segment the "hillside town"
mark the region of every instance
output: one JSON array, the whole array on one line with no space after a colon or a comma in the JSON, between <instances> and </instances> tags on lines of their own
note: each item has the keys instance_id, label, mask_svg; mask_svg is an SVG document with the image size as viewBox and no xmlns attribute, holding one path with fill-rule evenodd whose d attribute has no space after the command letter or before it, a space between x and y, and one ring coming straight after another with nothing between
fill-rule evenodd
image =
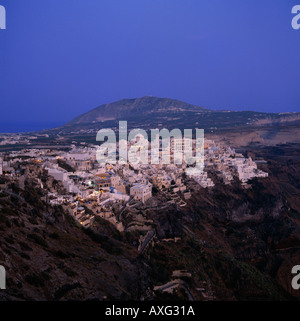
<instances>
[{"instance_id":1,"label":"hillside town","mask_svg":"<svg viewBox=\"0 0 300 321\"><path fill-rule=\"evenodd\" d=\"M98 146L85 144L80 146L72 145L69 150L29 148L2 154L0 158L0 174L17 181L20 187L24 188L25 179L38 167L45 171L53 181L52 185L48 184L47 179L40 177L38 183L42 189L48 189L44 200L52 206L61 205L73 216L76 221L84 227L92 227L96 215L114 224L119 231L124 231L122 216L123 211L127 209L133 213L141 206L145 208L154 206L151 202L153 194L160 192L165 198L165 203L182 207L186 207L186 202L191 196L191 192L185 182L186 175L185 170L188 165L184 162L180 164L134 164L99 164L96 159L96 154ZM204 147L204 170L201 174L197 172L189 177L203 189L212 189L215 185L214 179L210 173L214 173L224 184L231 184L236 177L245 188L251 187L250 180L256 177L261 178L267 177L268 173L258 169L256 162L246 157L227 146L222 146L211 140L205 140ZM134 223L128 229L140 229L151 232L151 223L136 213ZM5 183L1 182L0 187L5 189ZM171 140L174 146L175 142Z\"/></svg>"}]
</instances>

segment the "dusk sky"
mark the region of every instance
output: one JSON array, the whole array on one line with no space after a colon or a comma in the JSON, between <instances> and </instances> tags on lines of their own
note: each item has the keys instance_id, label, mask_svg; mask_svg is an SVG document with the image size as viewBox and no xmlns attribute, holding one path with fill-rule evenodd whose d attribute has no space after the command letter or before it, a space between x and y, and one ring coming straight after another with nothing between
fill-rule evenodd
<instances>
[{"instance_id":1,"label":"dusk sky","mask_svg":"<svg viewBox=\"0 0 300 321\"><path fill-rule=\"evenodd\" d=\"M0 0L0 4L5 6L7 14L7 30L0 30L0 89L1 123L9 122L26 123L42 122L63 123L99 105L125 98L134 98L148 95L173 98L212 109L251 110L270 112L300 111L300 30L292 30L292 7L300 2L287 0L95 0Z\"/></svg>"}]
</instances>

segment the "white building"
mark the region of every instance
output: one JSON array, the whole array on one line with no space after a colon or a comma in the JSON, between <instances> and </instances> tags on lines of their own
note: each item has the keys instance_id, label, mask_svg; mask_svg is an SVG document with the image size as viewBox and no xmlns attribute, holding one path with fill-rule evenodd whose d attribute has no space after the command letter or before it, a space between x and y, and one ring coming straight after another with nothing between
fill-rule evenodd
<instances>
[{"instance_id":1,"label":"white building","mask_svg":"<svg viewBox=\"0 0 300 321\"><path fill-rule=\"evenodd\" d=\"M55 180L60 181L66 181L68 177L67 173L62 171L60 171L56 169L48 168L47 171L48 169L48 174L54 178Z\"/></svg>"},{"instance_id":2,"label":"white building","mask_svg":"<svg viewBox=\"0 0 300 321\"><path fill-rule=\"evenodd\" d=\"M134 198L143 202L144 203L150 198L152 197L152 190L150 186L148 185L138 184L133 185L130 190L130 195L133 196L134 196Z\"/></svg>"},{"instance_id":3,"label":"white building","mask_svg":"<svg viewBox=\"0 0 300 321\"><path fill-rule=\"evenodd\" d=\"M93 150L87 149L89 150L73 150L63 155L63 159L65 159L69 164L77 169L77 170L82 171L88 171L92 169L92 165L95 160L95 153Z\"/></svg>"},{"instance_id":4,"label":"white building","mask_svg":"<svg viewBox=\"0 0 300 321\"><path fill-rule=\"evenodd\" d=\"M116 186L120 185L120 177L117 175L111 175L110 180L111 178L111 185L112 187L116 187Z\"/></svg>"}]
</instances>

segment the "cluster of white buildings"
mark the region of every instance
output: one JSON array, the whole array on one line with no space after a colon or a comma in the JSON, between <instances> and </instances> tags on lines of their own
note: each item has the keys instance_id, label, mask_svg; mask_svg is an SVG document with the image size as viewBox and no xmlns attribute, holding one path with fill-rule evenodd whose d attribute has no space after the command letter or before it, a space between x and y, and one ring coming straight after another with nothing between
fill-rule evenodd
<instances>
[{"instance_id":1,"label":"cluster of white buildings","mask_svg":"<svg viewBox=\"0 0 300 321\"><path fill-rule=\"evenodd\" d=\"M246 158L241 153L236 153L234 149L230 148L231 147L217 145L214 141L206 140L205 143L204 156L205 154L205 164L208 169L210 168L214 170L218 176L222 178L225 184L230 184L236 175L243 185L244 185L250 180L256 177L261 177L263 178L268 177L268 173L258 169L256 163L250 158L252 157ZM208 176L204 174L205 178Z\"/></svg>"},{"instance_id":2,"label":"cluster of white buildings","mask_svg":"<svg viewBox=\"0 0 300 321\"><path fill-rule=\"evenodd\" d=\"M257 164L250 158L249 159L243 158L236 158L232 160L232 164L235 168L238 174L238 176L241 182L245 183L251 179L255 177L261 177L263 178L268 177L268 173L262 171L257 168Z\"/></svg>"},{"instance_id":3,"label":"cluster of white buildings","mask_svg":"<svg viewBox=\"0 0 300 321\"><path fill-rule=\"evenodd\" d=\"M73 146L68 152L54 149L30 149L12 152L0 158L0 175L4 174L15 176L22 175L22 169L15 170L18 163L26 167L26 163L33 164L39 164L55 181L60 182L60 186L64 191L63 195L55 189L49 190L48 201L53 205L61 204L67 206L77 221L85 227L93 224L94 216L86 213L84 206L96 215L108 220L119 226L120 222L117 218L118 211L132 201L146 203L151 198L154 189L163 193L179 206L185 206L185 201L192 196L185 183L185 171L188 166L183 161L183 164L133 164L100 165L96 160L97 146L92 145L79 147ZM212 188L215 184L210 172L214 173L226 184L230 184L235 176L244 184L254 177L268 177L267 173L258 169L256 163L250 158L246 158L229 147L217 145L214 141L205 140L204 149L204 171L200 174L196 171L191 177L203 188ZM182 150L182 146L178 146L174 141L172 149ZM188 172L192 173L192 167Z\"/></svg>"}]
</instances>

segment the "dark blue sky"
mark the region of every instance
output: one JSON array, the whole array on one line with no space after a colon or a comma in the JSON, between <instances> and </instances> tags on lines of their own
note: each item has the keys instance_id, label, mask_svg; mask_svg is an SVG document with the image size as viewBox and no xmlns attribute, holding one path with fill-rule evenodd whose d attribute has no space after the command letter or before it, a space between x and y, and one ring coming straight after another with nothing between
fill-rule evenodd
<instances>
[{"instance_id":1,"label":"dark blue sky","mask_svg":"<svg viewBox=\"0 0 300 321\"><path fill-rule=\"evenodd\" d=\"M148 95L174 98L213 109L252 110L269 112L300 111L300 32L291 28L291 8L300 1L277 0L106 0L0 0L0 4L7 8L7 30L0 30L0 90L1 122L64 122L101 104L124 98L132 98Z\"/></svg>"}]
</instances>

